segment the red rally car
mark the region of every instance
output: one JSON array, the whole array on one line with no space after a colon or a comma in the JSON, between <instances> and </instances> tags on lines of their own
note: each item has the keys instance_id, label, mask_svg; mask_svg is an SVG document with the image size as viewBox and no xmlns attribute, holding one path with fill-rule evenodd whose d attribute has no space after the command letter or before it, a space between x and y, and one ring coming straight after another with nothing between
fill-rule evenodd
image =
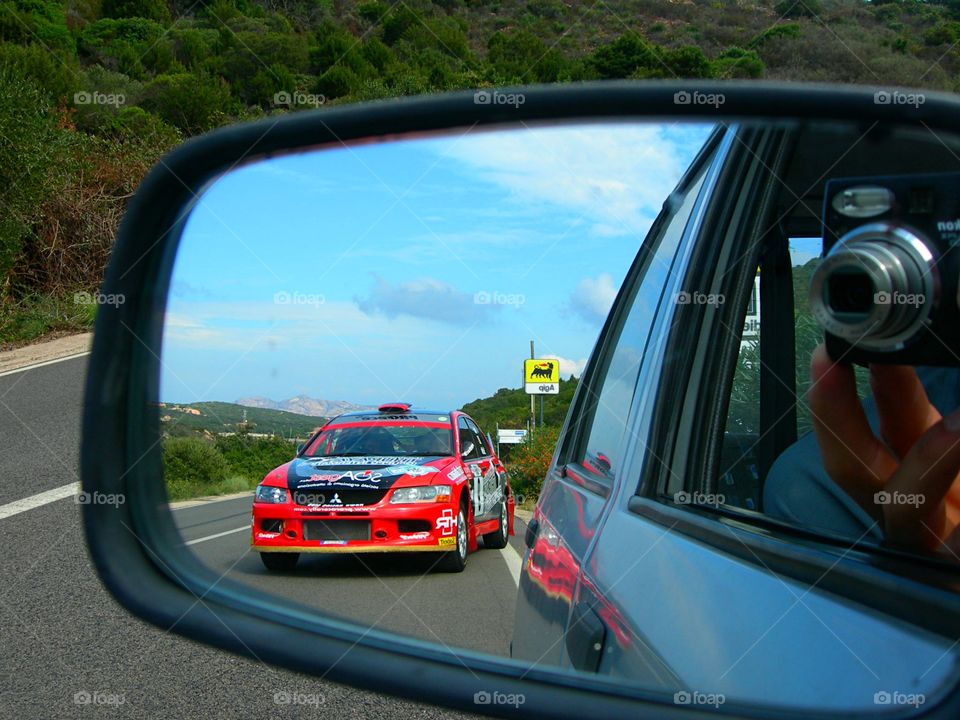
<instances>
[{"instance_id":1,"label":"red rally car","mask_svg":"<svg viewBox=\"0 0 960 720\"><path fill-rule=\"evenodd\" d=\"M253 505L251 543L269 570L291 570L302 553L423 552L441 553L436 566L451 573L464 570L468 553L476 549L481 536L486 548L504 548L513 532L514 502L505 469L478 425L466 413L412 409L407 403L381 405L378 410L347 413L330 420L300 449L293 460L269 472L257 488Z\"/></svg>"}]
</instances>

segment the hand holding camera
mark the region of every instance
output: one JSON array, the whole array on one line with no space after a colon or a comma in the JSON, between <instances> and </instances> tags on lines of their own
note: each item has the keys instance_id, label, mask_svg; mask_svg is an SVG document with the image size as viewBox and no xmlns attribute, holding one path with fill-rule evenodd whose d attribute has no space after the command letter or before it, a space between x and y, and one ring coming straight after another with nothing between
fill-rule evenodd
<instances>
[{"instance_id":1,"label":"hand holding camera","mask_svg":"<svg viewBox=\"0 0 960 720\"><path fill-rule=\"evenodd\" d=\"M960 173L836 179L827 182L823 218L824 229L823 260L812 278L810 293L811 309L824 330L829 355L839 361L868 364L960 366L960 311L958 307L958 280L960 265L955 247L960 238Z\"/></svg>"}]
</instances>

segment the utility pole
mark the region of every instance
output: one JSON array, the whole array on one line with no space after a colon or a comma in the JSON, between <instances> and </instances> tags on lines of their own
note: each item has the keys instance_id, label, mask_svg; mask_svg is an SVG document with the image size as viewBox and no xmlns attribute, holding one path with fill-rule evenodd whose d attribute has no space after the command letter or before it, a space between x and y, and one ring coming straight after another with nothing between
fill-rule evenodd
<instances>
[{"instance_id":1,"label":"utility pole","mask_svg":"<svg viewBox=\"0 0 960 720\"><path fill-rule=\"evenodd\" d=\"M530 397L531 429L536 428L536 420L535 397L532 393ZM535 360L534 340L530 340L530 358Z\"/></svg>"}]
</instances>

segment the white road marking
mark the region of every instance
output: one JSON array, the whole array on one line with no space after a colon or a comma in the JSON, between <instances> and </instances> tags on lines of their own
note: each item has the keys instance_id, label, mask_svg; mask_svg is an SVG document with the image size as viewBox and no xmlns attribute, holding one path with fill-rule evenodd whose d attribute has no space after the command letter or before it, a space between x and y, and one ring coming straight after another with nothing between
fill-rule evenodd
<instances>
[{"instance_id":1,"label":"white road marking","mask_svg":"<svg viewBox=\"0 0 960 720\"><path fill-rule=\"evenodd\" d=\"M250 525L248 524L242 527L203 537L183 543L188 546L215 539L243 531L250 531Z\"/></svg>"},{"instance_id":2,"label":"white road marking","mask_svg":"<svg viewBox=\"0 0 960 720\"><path fill-rule=\"evenodd\" d=\"M32 364L19 368L0 372L0 377L6 376L61 362L74 359L85 356L90 354L90 351L85 351L83 352L77 353L53 359Z\"/></svg>"},{"instance_id":3,"label":"white road marking","mask_svg":"<svg viewBox=\"0 0 960 720\"><path fill-rule=\"evenodd\" d=\"M509 542L508 545L500 550L516 585L519 587L520 578L522 567L522 559L518 551Z\"/></svg>"},{"instance_id":4,"label":"white road marking","mask_svg":"<svg viewBox=\"0 0 960 720\"><path fill-rule=\"evenodd\" d=\"M80 482L75 482L0 506L0 520L10 517L37 507L77 495L80 491Z\"/></svg>"}]
</instances>

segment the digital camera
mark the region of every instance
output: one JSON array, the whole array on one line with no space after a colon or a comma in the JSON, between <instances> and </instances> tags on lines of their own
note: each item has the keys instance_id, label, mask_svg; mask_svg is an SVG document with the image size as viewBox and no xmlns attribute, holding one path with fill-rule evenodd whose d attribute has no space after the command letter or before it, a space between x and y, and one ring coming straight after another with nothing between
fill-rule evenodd
<instances>
[{"instance_id":1,"label":"digital camera","mask_svg":"<svg viewBox=\"0 0 960 720\"><path fill-rule=\"evenodd\" d=\"M826 183L823 217L823 258L812 277L809 298L812 311L824 330L827 350L834 360L866 365L871 363L915 365L960 366L960 311L958 307L958 278L960 267L956 246L960 238L960 173L944 173L833 179Z\"/></svg>"}]
</instances>

